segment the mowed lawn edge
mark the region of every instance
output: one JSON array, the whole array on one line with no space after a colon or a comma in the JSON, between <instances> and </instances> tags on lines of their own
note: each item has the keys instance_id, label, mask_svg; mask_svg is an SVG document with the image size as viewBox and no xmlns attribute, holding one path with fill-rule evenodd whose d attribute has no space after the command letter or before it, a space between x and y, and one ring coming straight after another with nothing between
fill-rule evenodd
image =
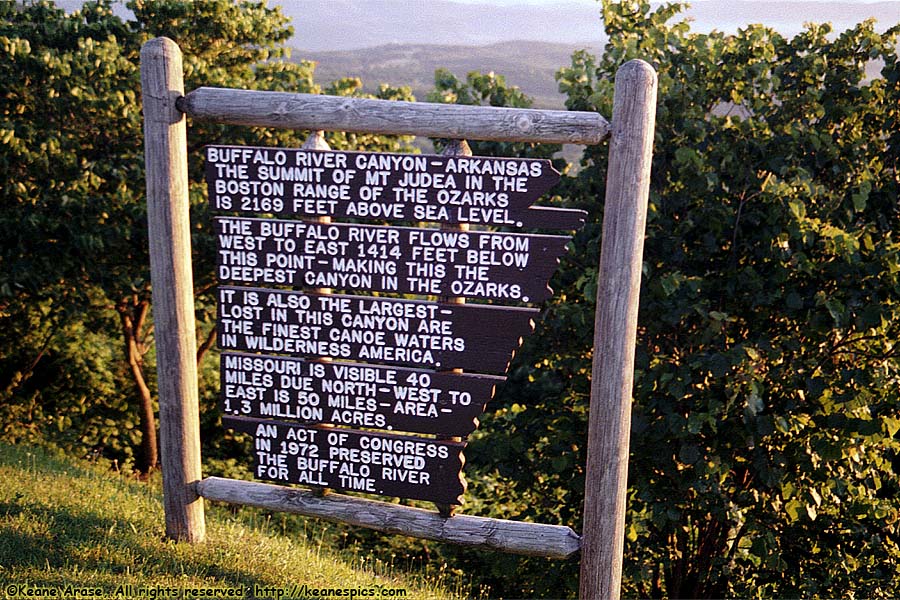
<instances>
[{"instance_id":1,"label":"mowed lawn edge","mask_svg":"<svg viewBox=\"0 0 900 600\"><path fill-rule=\"evenodd\" d=\"M207 541L197 545L166 541L160 485L141 482L105 468L36 447L0 444L0 583L0 597L12 597L6 586L18 584L41 587L77 586L102 588L104 595L113 596L141 588L177 588L181 598L185 589L232 588L247 597L266 596L265 588L285 590L285 594L311 588L375 589L375 597L398 597L436 599L465 597L466 589L439 569L417 573L365 556L345 556L328 548L320 536L281 535L262 514L254 524L223 507L207 506ZM406 590L398 594L387 589Z\"/></svg>"}]
</instances>

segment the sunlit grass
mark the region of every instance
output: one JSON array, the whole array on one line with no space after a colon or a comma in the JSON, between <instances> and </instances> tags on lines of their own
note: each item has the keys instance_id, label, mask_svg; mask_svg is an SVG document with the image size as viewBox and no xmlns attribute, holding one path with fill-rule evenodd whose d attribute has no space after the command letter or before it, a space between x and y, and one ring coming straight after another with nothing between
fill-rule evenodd
<instances>
[{"instance_id":1,"label":"sunlit grass","mask_svg":"<svg viewBox=\"0 0 900 600\"><path fill-rule=\"evenodd\" d=\"M158 485L144 483L89 463L72 461L36 448L0 445L0 583L25 583L35 586L96 586L113 596L121 586L191 588L240 588L252 597L254 588L271 586L289 590L294 584L315 587L368 588L377 587L406 589L408 598L464 598L464 585L446 576L403 571L389 562L359 555L339 554L330 548L322 533L308 532L304 535L284 535L268 516L260 513L237 515L222 506L207 509L207 542L191 545L165 540L162 501Z\"/></svg>"}]
</instances>

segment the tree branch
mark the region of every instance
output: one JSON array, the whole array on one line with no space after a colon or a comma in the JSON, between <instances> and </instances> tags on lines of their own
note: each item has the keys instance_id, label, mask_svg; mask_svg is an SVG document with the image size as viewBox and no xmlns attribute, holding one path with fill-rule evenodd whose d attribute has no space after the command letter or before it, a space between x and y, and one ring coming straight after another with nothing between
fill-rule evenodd
<instances>
[{"instance_id":1,"label":"tree branch","mask_svg":"<svg viewBox=\"0 0 900 600\"><path fill-rule=\"evenodd\" d=\"M215 343L217 336L217 330L215 325L213 325L205 339L198 348L196 361L197 361L198 366L205 355L212 347Z\"/></svg>"},{"instance_id":2,"label":"tree branch","mask_svg":"<svg viewBox=\"0 0 900 600\"><path fill-rule=\"evenodd\" d=\"M139 340L143 337L141 334L147 317L149 313L150 304L148 300L142 300L137 303L137 314L134 325L134 337Z\"/></svg>"}]
</instances>

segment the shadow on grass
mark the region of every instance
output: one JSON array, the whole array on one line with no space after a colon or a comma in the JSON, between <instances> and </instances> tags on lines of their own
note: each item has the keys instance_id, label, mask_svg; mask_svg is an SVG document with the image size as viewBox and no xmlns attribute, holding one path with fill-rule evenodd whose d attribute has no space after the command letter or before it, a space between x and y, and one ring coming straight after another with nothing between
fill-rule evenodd
<instances>
[{"instance_id":1,"label":"shadow on grass","mask_svg":"<svg viewBox=\"0 0 900 600\"><path fill-rule=\"evenodd\" d=\"M191 585L253 588L254 585L273 585L234 564L222 564L202 545L191 547L160 539L154 539L146 532L134 532L126 521L71 507L51 507L22 498L15 500L0 503L0 566L6 576L17 577L16 573L25 574L30 585L44 586L79 585L87 579L98 582L110 594L123 582L139 586L153 586L160 580L166 580L168 585L177 587L179 581L192 580Z\"/></svg>"}]
</instances>

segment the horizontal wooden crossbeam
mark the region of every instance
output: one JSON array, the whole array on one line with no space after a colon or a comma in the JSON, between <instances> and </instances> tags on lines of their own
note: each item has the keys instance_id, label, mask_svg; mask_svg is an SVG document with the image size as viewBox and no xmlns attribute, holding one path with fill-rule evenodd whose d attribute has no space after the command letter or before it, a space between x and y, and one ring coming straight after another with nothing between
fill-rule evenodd
<instances>
[{"instance_id":1,"label":"horizontal wooden crossbeam","mask_svg":"<svg viewBox=\"0 0 900 600\"><path fill-rule=\"evenodd\" d=\"M579 551L581 546L581 537L568 527L462 515L445 518L432 511L332 493L323 496L311 491L255 482L209 477L196 484L196 493L207 499L311 516L392 533L479 548L493 549L516 554L554 558L565 558Z\"/></svg>"},{"instance_id":2,"label":"horizontal wooden crossbeam","mask_svg":"<svg viewBox=\"0 0 900 600\"><path fill-rule=\"evenodd\" d=\"M600 114L589 112L528 109L381 100L310 94L201 87L178 99L177 107L192 118L239 125L382 134L414 135L439 138L546 143L597 144L607 136L610 130L609 124Z\"/></svg>"}]
</instances>

